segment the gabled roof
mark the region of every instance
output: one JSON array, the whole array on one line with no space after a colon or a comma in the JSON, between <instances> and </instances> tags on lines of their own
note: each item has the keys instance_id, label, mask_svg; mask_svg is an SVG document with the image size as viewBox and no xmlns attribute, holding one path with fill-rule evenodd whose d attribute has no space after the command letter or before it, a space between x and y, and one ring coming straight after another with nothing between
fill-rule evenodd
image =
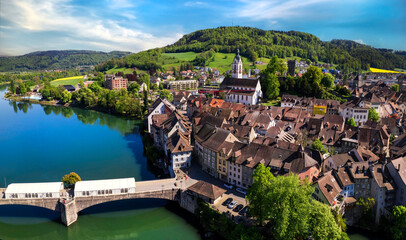
<instances>
[{"instance_id":1,"label":"gabled roof","mask_svg":"<svg viewBox=\"0 0 406 240\"><path fill-rule=\"evenodd\" d=\"M341 187L338 184L331 172L331 171L326 173L316 181L321 191L331 206L334 204L334 200L338 194L342 191Z\"/></svg>"},{"instance_id":2,"label":"gabled roof","mask_svg":"<svg viewBox=\"0 0 406 240\"><path fill-rule=\"evenodd\" d=\"M193 150L192 146L190 145L188 140L186 136L183 135L181 131L178 130L175 135L174 133L167 141L167 149L172 153L178 153L185 152L189 152Z\"/></svg>"},{"instance_id":3,"label":"gabled roof","mask_svg":"<svg viewBox=\"0 0 406 240\"><path fill-rule=\"evenodd\" d=\"M225 78L221 84L219 88L224 89L228 87L241 87L252 88L256 88L257 85L259 80L257 79L247 79L229 78Z\"/></svg>"},{"instance_id":4,"label":"gabled roof","mask_svg":"<svg viewBox=\"0 0 406 240\"><path fill-rule=\"evenodd\" d=\"M226 192L226 190L218 187L212 184L208 183L204 181L199 181L188 188L187 189L198 194L209 198L210 199L215 200L220 197L220 196Z\"/></svg>"}]
</instances>

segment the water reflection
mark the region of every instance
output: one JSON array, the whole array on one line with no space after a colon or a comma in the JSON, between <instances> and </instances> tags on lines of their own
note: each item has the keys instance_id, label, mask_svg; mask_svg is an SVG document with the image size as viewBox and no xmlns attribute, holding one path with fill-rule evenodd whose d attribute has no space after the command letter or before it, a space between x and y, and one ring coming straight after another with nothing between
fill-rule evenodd
<instances>
[{"instance_id":1,"label":"water reflection","mask_svg":"<svg viewBox=\"0 0 406 240\"><path fill-rule=\"evenodd\" d=\"M41 106L45 114L48 115L54 114L55 115L61 115L66 118L70 118L75 115L79 121L85 124L93 125L95 124L109 127L110 129L119 131L122 135L126 135L128 133L138 133L140 124L142 124L142 120L131 120L91 110L83 109L75 107L56 106L50 105L42 105L38 104L38 106ZM26 102L21 102L9 101L9 104L13 109L15 113L21 112L26 113L33 108L33 104Z\"/></svg>"}]
</instances>

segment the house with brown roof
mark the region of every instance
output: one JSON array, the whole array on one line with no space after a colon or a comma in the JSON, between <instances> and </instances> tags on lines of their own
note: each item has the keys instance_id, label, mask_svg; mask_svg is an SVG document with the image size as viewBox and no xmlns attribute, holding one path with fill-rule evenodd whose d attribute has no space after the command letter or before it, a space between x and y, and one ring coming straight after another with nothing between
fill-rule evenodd
<instances>
[{"instance_id":1,"label":"house with brown roof","mask_svg":"<svg viewBox=\"0 0 406 240\"><path fill-rule=\"evenodd\" d=\"M159 98L149 107L148 112L149 112L146 119L148 132L151 132L152 118L153 115L162 114L166 114L168 115L172 113L176 109L174 105L172 105L167 99L163 99Z\"/></svg>"},{"instance_id":2,"label":"house with brown roof","mask_svg":"<svg viewBox=\"0 0 406 240\"><path fill-rule=\"evenodd\" d=\"M399 136L399 137L395 139L390 147L390 155L393 157L399 157L406 156L406 133Z\"/></svg>"},{"instance_id":3,"label":"house with brown roof","mask_svg":"<svg viewBox=\"0 0 406 240\"><path fill-rule=\"evenodd\" d=\"M347 170L348 166L343 166L345 167L340 167L336 170L333 170L332 173L342 190L341 194L345 197L353 197L354 195L354 181L351 176L348 169Z\"/></svg>"},{"instance_id":4,"label":"house with brown roof","mask_svg":"<svg viewBox=\"0 0 406 240\"><path fill-rule=\"evenodd\" d=\"M359 146L363 146L370 150L374 153L383 158L389 155L389 140L390 136L387 131L385 125L381 125L373 121L369 120L364 125L359 128L358 139Z\"/></svg>"},{"instance_id":5,"label":"house with brown roof","mask_svg":"<svg viewBox=\"0 0 406 240\"><path fill-rule=\"evenodd\" d=\"M169 166L172 171L169 171L172 173L178 169L183 168L187 168L191 167L191 156L193 149L189 142L189 140L182 132L178 130L175 134L168 138L165 148L165 152L166 156L170 158Z\"/></svg>"},{"instance_id":6,"label":"house with brown roof","mask_svg":"<svg viewBox=\"0 0 406 240\"><path fill-rule=\"evenodd\" d=\"M200 198L206 202L213 204L215 204L221 199L223 194L227 191L226 190L204 181L198 181L198 182L187 188L187 191L195 195L195 196Z\"/></svg>"},{"instance_id":7,"label":"house with brown roof","mask_svg":"<svg viewBox=\"0 0 406 240\"><path fill-rule=\"evenodd\" d=\"M357 160L354 154L342 153L344 154L338 154L327 157L323 163L322 170L323 172L327 172L333 170L338 170L339 168L347 166L349 163L356 162Z\"/></svg>"},{"instance_id":8,"label":"house with brown roof","mask_svg":"<svg viewBox=\"0 0 406 240\"><path fill-rule=\"evenodd\" d=\"M227 142L238 142L238 140L231 132L221 128L216 127L210 124L204 124L198 131L195 135L195 150L198 156L199 162L202 167L203 171L204 171L217 178L218 178L218 173L216 169L217 163L216 155L221 148L222 143Z\"/></svg>"},{"instance_id":9,"label":"house with brown roof","mask_svg":"<svg viewBox=\"0 0 406 240\"><path fill-rule=\"evenodd\" d=\"M315 189L314 193L312 194L312 198L313 198L319 201L328 205L332 208L339 207L339 211L343 205L344 201L344 196L341 195L342 190L338 183L337 182L331 171L325 173L315 181L314 185Z\"/></svg>"}]
</instances>

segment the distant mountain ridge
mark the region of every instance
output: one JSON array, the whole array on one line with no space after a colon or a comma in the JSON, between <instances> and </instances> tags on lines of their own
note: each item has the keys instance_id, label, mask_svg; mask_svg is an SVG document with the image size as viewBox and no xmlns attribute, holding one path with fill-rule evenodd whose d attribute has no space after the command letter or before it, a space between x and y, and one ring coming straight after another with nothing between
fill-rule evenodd
<instances>
[{"instance_id":1,"label":"distant mountain ridge","mask_svg":"<svg viewBox=\"0 0 406 240\"><path fill-rule=\"evenodd\" d=\"M96 65L114 58L120 58L131 54L131 52L115 51L108 52L85 50L51 50L49 51L38 51L19 56L14 56L0 57L0 72L19 71L27 71L65 69L72 69L81 66Z\"/></svg>"}]
</instances>

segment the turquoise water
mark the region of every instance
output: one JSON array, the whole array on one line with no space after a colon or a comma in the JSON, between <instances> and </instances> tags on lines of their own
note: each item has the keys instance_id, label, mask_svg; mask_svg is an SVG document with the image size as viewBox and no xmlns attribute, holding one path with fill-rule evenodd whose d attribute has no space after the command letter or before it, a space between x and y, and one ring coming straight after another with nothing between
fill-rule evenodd
<instances>
[{"instance_id":1,"label":"turquoise water","mask_svg":"<svg viewBox=\"0 0 406 240\"><path fill-rule=\"evenodd\" d=\"M129 177L135 177L136 181L156 179L156 177L149 168L146 159L143 155L142 139L138 131L137 122L89 110L52 106L42 106L38 104L20 103L11 102L0 99L0 186L4 187L8 183L27 182L60 181L63 175L73 171L79 174L83 180ZM0 206L0 239L201 239L197 229L192 223L194 219L173 203L164 200L148 199L139 199L113 202L99 205L86 209L81 212L77 222L67 228L59 222L59 214L42 208L23 206ZM0 93L2 98L5 91L4 86Z\"/></svg>"}]
</instances>

